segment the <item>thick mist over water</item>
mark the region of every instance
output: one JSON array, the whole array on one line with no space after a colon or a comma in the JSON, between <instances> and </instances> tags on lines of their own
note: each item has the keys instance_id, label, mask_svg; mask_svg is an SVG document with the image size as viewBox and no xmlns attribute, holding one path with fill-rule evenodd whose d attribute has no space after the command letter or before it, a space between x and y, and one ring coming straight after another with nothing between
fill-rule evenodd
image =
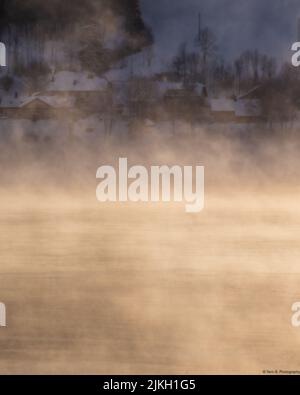
<instances>
[{"instance_id":1,"label":"thick mist over water","mask_svg":"<svg viewBox=\"0 0 300 395\"><path fill-rule=\"evenodd\" d=\"M299 363L296 345L299 341L299 332L290 325L291 305L299 298L299 233L298 140L296 134L287 138L284 129L271 137L265 130L232 136L233 130L194 130L183 124L176 134L163 136L144 128L128 143L118 137L102 135L86 140L79 137L67 138L59 144L52 140L34 142L22 139L9 139L1 145L1 215L0 248L1 270L0 279L1 299L6 303L8 314L8 328L0 332L1 347L0 368L2 373L132 374L217 373L258 373L272 365L293 370ZM102 204L96 201L96 168L103 164L117 165L118 157L127 157L130 164L204 165L206 169L206 208L201 214L186 214L180 204L167 203L153 204Z\"/></svg>"},{"instance_id":2,"label":"thick mist over water","mask_svg":"<svg viewBox=\"0 0 300 395\"><path fill-rule=\"evenodd\" d=\"M43 134L39 135L37 126L34 134L28 136L16 122L14 130L10 130L6 139L1 142L0 156L2 188L8 193L10 188L15 188L32 193L52 188L62 192L79 194L91 191L95 185L95 176L98 166L111 165L118 169L118 160L122 157L128 158L128 166L143 165L147 167L158 165L174 166L201 165L206 167L206 184L214 190L223 187L238 192L253 188L276 190L280 187L297 190L299 178L299 139L296 129L280 128L271 131L266 127L252 125L247 132L243 127L240 131L237 126L215 125L210 127L194 126L181 122L176 126L175 132L157 130L142 123L133 130L124 127L121 133L108 135L95 129L91 132L83 132L87 129L81 124L81 134L76 133L72 127L56 131L43 129Z\"/></svg>"}]
</instances>

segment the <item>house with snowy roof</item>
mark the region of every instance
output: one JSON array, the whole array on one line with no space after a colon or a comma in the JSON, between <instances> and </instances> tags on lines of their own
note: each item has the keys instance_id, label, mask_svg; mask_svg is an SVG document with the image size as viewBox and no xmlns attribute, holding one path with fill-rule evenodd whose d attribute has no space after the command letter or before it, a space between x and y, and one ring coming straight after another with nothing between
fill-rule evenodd
<instances>
[{"instance_id":1,"label":"house with snowy roof","mask_svg":"<svg viewBox=\"0 0 300 395\"><path fill-rule=\"evenodd\" d=\"M75 110L75 100L71 97L48 96L38 93L28 96L23 96L19 97L6 95L0 97L0 117L5 118L11 118L15 119L20 118L35 120L69 116L73 114Z\"/></svg>"},{"instance_id":2,"label":"house with snowy roof","mask_svg":"<svg viewBox=\"0 0 300 395\"><path fill-rule=\"evenodd\" d=\"M235 122L236 120L235 109L235 100L233 99L223 97L221 98L216 98L210 99L210 108L212 119L217 122Z\"/></svg>"},{"instance_id":3,"label":"house with snowy roof","mask_svg":"<svg viewBox=\"0 0 300 395\"><path fill-rule=\"evenodd\" d=\"M240 97L236 99L230 98L222 98L210 99L210 107L211 115L213 120L219 122L251 123L259 122L262 118L262 107L260 99L249 98L245 95Z\"/></svg>"},{"instance_id":4,"label":"house with snowy roof","mask_svg":"<svg viewBox=\"0 0 300 395\"><path fill-rule=\"evenodd\" d=\"M101 78L91 73L84 72L61 71L53 74L45 85L43 91L32 94L30 90L24 91L23 87L16 91L16 81L7 80L4 85L10 83L10 86L5 86L6 89L0 89L0 116L13 118L44 119L54 117L59 117L74 116L87 113L97 113L109 111L109 106L111 106L111 93L110 84L105 78Z\"/></svg>"},{"instance_id":5,"label":"house with snowy roof","mask_svg":"<svg viewBox=\"0 0 300 395\"><path fill-rule=\"evenodd\" d=\"M60 71L53 74L47 84L43 96L71 97L74 101L74 105L77 109L89 112L98 112L105 111L109 103L111 92L111 85L107 79L99 77L90 72L82 71L78 72L70 71Z\"/></svg>"},{"instance_id":6,"label":"house with snowy roof","mask_svg":"<svg viewBox=\"0 0 300 395\"><path fill-rule=\"evenodd\" d=\"M157 81L159 97L162 99L164 105L169 113L174 115L194 117L200 115L204 109L207 96L207 93L205 85L200 83L190 84L186 84L183 82Z\"/></svg>"},{"instance_id":7,"label":"house with snowy roof","mask_svg":"<svg viewBox=\"0 0 300 395\"><path fill-rule=\"evenodd\" d=\"M64 117L73 115L75 111L75 99L70 96L65 97L55 96L46 96L38 93L31 96L24 98L21 102L19 108L19 117L31 119L43 119Z\"/></svg>"}]
</instances>

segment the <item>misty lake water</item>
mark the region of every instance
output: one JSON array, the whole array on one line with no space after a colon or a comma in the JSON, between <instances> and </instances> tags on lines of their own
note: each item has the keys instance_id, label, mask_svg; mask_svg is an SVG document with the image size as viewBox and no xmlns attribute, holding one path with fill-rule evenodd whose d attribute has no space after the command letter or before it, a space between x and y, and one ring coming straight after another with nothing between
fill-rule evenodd
<instances>
[{"instance_id":1,"label":"misty lake water","mask_svg":"<svg viewBox=\"0 0 300 395\"><path fill-rule=\"evenodd\" d=\"M300 330L291 326L291 305L300 299L300 212L298 195L226 196L207 196L205 211L200 214L185 214L183 207L167 205L100 205L92 200L77 203L67 198L50 201L5 199L1 205L0 228L0 301L5 303L7 308L7 328L0 328L0 373L120 374L229 373L260 373L265 369L296 370L300 363Z\"/></svg>"}]
</instances>

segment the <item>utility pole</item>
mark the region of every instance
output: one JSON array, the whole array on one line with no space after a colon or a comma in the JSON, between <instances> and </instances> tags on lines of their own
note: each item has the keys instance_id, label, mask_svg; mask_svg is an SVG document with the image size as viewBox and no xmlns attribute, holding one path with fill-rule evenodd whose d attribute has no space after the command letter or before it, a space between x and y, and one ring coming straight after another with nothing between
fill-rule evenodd
<instances>
[{"instance_id":1,"label":"utility pole","mask_svg":"<svg viewBox=\"0 0 300 395\"><path fill-rule=\"evenodd\" d=\"M198 40L200 43L201 37L201 14L199 11L198 18Z\"/></svg>"},{"instance_id":2,"label":"utility pole","mask_svg":"<svg viewBox=\"0 0 300 395\"><path fill-rule=\"evenodd\" d=\"M197 35L195 41L196 45L199 46L200 46L201 40L201 29L202 25L201 27L202 21L201 14L199 11L198 18L198 30Z\"/></svg>"}]
</instances>

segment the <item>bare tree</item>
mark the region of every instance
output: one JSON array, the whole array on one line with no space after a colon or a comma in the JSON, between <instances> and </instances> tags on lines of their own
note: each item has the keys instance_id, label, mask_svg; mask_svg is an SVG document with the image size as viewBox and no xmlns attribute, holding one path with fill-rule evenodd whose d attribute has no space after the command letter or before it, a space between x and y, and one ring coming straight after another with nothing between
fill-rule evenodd
<instances>
[{"instance_id":1,"label":"bare tree","mask_svg":"<svg viewBox=\"0 0 300 395\"><path fill-rule=\"evenodd\" d=\"M247 50L240 55L234 62L235 75L237 86L238 92L241 88L248 89L260 83L272 80L276 75L276 62L274 58L264 54L260 54L258 50Z\"/></svg>"},{"instance_id":2,"label":"bare tree","mask_svg":"<svg viewBox=\"0 0 300 395\"><path fill-rule=\"evenodd\" d=\"M217 48L216 45L216 38L213 32L207 27L203 29L199 29L199 31L198 35L196 39L196 44L199 48L200 50L200 54L202 73L203 82L207 84L208 70L208 65L209 61L213 56L215 53Z\"/></svg>"},{"instance_id":3,"label":"bare tree","mask_svg":"<svg viewBox=\"0 0 300 395\"><path fill-rule=\"evenodd\" d=\"M187 61L188 59L187 46L186 42L184 42L180 44L177 54L173 60L172 65L174 72L179 80L181 80L185 82L187 78Z\"/></svg>"}]
</instances>

